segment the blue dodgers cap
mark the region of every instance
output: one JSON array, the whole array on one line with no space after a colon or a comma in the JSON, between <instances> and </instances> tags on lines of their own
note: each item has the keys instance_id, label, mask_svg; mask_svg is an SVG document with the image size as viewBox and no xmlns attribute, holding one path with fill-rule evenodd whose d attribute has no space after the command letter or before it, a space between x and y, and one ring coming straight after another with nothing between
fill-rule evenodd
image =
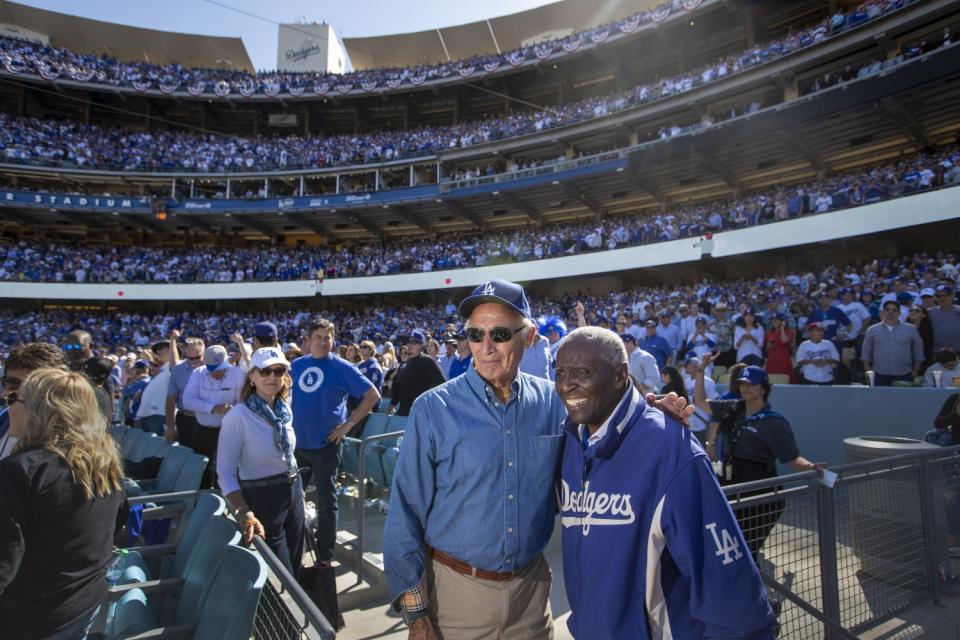
<instances>
[{"instance_id":1,"label":"blue dodgers cap","mask_svg":"<svg viewBox=\"0 0 960 640\"><path fill-rule=\"evenodd\" d=\"M897 302L903 305L913 304L914 300L913 296L910 292L904 291L897 294L896 298Z\"/></svg>"},{"instance_id":2,"label":"blue dodgers cap","mask_svg":"<svg viewBox=\"0 0 960 640\"><path fill-rule=\"evenodd\" d=\"M144 369L148 368L149 364L146 360L140 359L138 359L134 364L134 369Z\"/></svg>"},{"instance_id":3,"label":"blue dodgers cap","mask_svg":"<svg viewBox=\"0 0 960 640\"><path fill-rule=\"evenodd\" d=\"M422 344L420 345L426 344L427 338L424 332L420 330L413 330L408 340L408 343L412 342Z\"/></svg>"},{"instance_id":4,"label":"blue dodgers cap","mask_svg":"<svg viewBox=\"0 0 960 640\"><path fill-rule=\"evenodd\" d=\"M532 319L530 307L526 294L522 286L514 283L499 279L493 279L475 288L471 294L460 303L459 310L460 316L467 319L478 305L488 303L496 303L505 305L516 311L526 318Z\"/></svg>"},{"instance_id":5,"label":"blue dodgers cap","mask_svg":"<svg viewBox=\"0 0 960 640\"><path fill-rule=\"evenodd\" d=\"M636 344L636 339L633 335L628 333L623 333L625 334L620 334L620 338L624 343L629 342Z\"/></svg>"},{"instance_id":6,"label":"blue dodgers cap","mask_svg":"<svg viewBox=\"0 0 960 640\"><path fill-rule=\"evenodd\" d=\"M939 294L945 293L952 294L955 290L949 285L945 284L941 284L936 287L935 291Z\"/></svg>"},{"instance_id":7,"label":"blue dodgers cap","mask_svg":"<svg viewBox=\"0 0 960 640\"><path fill-rule=\"evenodd\" d=\"M762 368L758 366L749 366L744 368L737 380L739 382L746 382L749 384L758 385L769 382L768 373Z\"/></svg>"},{"instance_id":8,"label":"blue dodgers cap","mask_svg":"<svg viewBox=\"0 0 960 640\"><path fill-rule=\"evenodd\" d=\"M261 322L254 325L254 336L260 338L277 338L278 334L276 325L270 322Z\"/></svg>"}]
</instances>

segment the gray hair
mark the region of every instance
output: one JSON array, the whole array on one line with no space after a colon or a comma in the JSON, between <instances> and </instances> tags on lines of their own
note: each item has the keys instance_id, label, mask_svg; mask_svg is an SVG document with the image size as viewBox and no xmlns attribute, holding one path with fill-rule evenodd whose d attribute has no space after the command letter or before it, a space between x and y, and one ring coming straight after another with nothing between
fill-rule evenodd
<instances>
[{"instance_id":1,"label":"gray hair","mask_svg":"<svg viewBox=\"0 0 960 640\"><path fill-rule=\"evenodd\" d=\"M586 326L575 329L563 339L562 349L564 345L577 338L594 342L604 360L616 367L628 363L628 355L624 345L618 334L610 330L594 326Z\"/></svg>"}]
</instances>

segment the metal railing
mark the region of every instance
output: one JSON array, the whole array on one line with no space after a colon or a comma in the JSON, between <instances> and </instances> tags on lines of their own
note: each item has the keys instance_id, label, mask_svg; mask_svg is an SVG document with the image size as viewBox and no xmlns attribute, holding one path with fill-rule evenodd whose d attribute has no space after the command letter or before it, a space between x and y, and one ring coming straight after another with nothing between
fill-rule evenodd
<instances>
[{"instance_id":1,"label":"metal railing","mask_svg":"<svg viewBox=\"0 0 960 640\"><path fill-rule=\"evenodd\" d=\"M310 597L261 538L253 537L252 546L268 566L272 579L268 579L260 596L255 616L252 637L256 640L287 640L298 638L309 640L335 640L336 634L331 625ZM132 497L128 498L129 504L172 502L183 508L186 503L195 499L206 491L191 491ZM150 517L166 517L162 510Z\"/></svg>"},{"instance_id":2,"label":"metal railing","mask_svg":"<svg viewBox=\"0 0 960 640\"><path fill-rule=\"evenodd\" d=\"M951 550L960 535L960 445L917 454L900 455L830 468L839 475L832 488L823 483L814 471L724 487L748 546L771 593L770 597L778 616L779 637L797 639L851 639L912 605L925 600L940 604L943 586L960 574L960 558L952 558Z\"/></svg>"},{"instance_id":3,"label":"metal railing","mask_svg":"<svg viewBox=\"0 0 960 640\"><path fill-rule=\"evenodd\" d=\"M359 446L358 455L358 494L356 506L357 534L354 551L356 564L356 584L360 585L364 581L363 560L365 531L364 526L364 507L366 496L366 451L373 443L402 437L406 433L402 430L369 436L361 439L345 438L348 444Z\"/></svg>"}]
</instances>

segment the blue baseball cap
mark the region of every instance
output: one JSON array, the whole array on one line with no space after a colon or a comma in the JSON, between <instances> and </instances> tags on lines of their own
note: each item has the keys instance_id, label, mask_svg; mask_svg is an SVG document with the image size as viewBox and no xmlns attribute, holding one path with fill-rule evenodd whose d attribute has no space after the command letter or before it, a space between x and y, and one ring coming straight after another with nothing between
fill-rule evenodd
<instances>
[{"instance_id":1,"label":"blue baseball cap","mask_svg":"<svg viewBox=\"0 0 960 640\"><path fill-rule=\"evenodd\" d=\"M851 296L854 292L853 289L848 287L843 287L845 288L840 289L840 295L844 295L851 294Z\"/></svg>"},{"instance_id":2,"label":"blue baseball cap","mask_svg":"<svg viewBox=\"0 0 960 640\"><path fill-rule=\"evenodd\" d=\"M629 342L636 344L636 339L633 335L628 333L623 333L625 334L620 334L620 338L624 343Z\"/></svg>"},{"instance_id":3,"label":"blue baseball cap","mask_svg":"<svg viewBox=\"0 0 960 640\"><path fill-rule=\"evenodd\" d=\"M461 317L468 318L476 307L482 304L491 303L502 304L514 310L526 318L531 319L531 312L529 303L523 287L517 284L500 279L494 279L476 287L471 294L460 303L459 310Z\"/></svg>"},{"instance_id":4,"label":"blue baseball cap","mask_svg":"<svg viewBox=\"0 0 960 640\"><path fill-rule=\"evenodd\" d=\"M261 322L254 325L254 336L260 338L277 338L278 334L276 325L270 322Z\"/></svg>"},{"instance_id":5,"label":"blue baseball cap","mask_svg":"<svg viewBox=\"0 0 960 640\"><path fill-rule=\"evenodd\" d=\"M936 287L935 291L940 294L945 293L952 294L955 290L949 285L945 284L941 284Z\"/></svg>"},{"instance_id":6,"label":"blue baseball cap","mask_svg":"<svg viewBox=\"0 0 960 640\"><path fill-rule=\"evenodd\" d=\"M914 300L913 296L910 292L904 291L897 294L896 298L897 302L903 305L909 304L913 304Z\"/></svg>"},{"instance_id":7,"label":"blue baseball cap","mask_svg":"<svg viewBox=\"0 0 960 640\"><path fill-rule=\"evenodd\" d=\"M762 368L758 366L748 366L742 370L737 380L739 382L746 382L749 384L760 385L758 384L768 383L769 380L767 372Z\"/></svg>"},{"instance_id":8,"label":"blue baseball cap","mask_svg":"<svg viewBox=\"0 0 960 640\"><path fill-rule=\"evenodd\" d=\"M420 345L426 344L427 340L426 336L424 332L420 330L413 330L407 342L409 343L412 342L422 344Z\"/></svg>"},{"instance_id":9,"label":"blue baseball cap","mask_svg":"<svg viewBox=\"0 0 960 640\"><path fill-rule=\"evenodd\" d=\"M148 368L149 364L146 360L140 359L138 359L134 364L134 368L137 369L144 369Z\"/></svg>"}]
</instances>

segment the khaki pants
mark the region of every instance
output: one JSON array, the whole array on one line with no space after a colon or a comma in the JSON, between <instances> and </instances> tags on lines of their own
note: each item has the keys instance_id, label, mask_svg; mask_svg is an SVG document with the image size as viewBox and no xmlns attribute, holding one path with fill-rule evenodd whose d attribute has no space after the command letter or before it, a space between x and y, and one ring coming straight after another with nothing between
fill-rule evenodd
<instances>
[{"instance_id":1,"label":"khaki pants","mask_svg":"<svg viewBox=\"0 0 960 640\"><path fill-rule=\"evenodd\" d=\"M479 579L458 572L432 559L428 580L431 614L443 640L553 640L553 623L549 599L552 577L549 565L541 555L513 579L501 582Z\"/></svg>"}]
</instances>

